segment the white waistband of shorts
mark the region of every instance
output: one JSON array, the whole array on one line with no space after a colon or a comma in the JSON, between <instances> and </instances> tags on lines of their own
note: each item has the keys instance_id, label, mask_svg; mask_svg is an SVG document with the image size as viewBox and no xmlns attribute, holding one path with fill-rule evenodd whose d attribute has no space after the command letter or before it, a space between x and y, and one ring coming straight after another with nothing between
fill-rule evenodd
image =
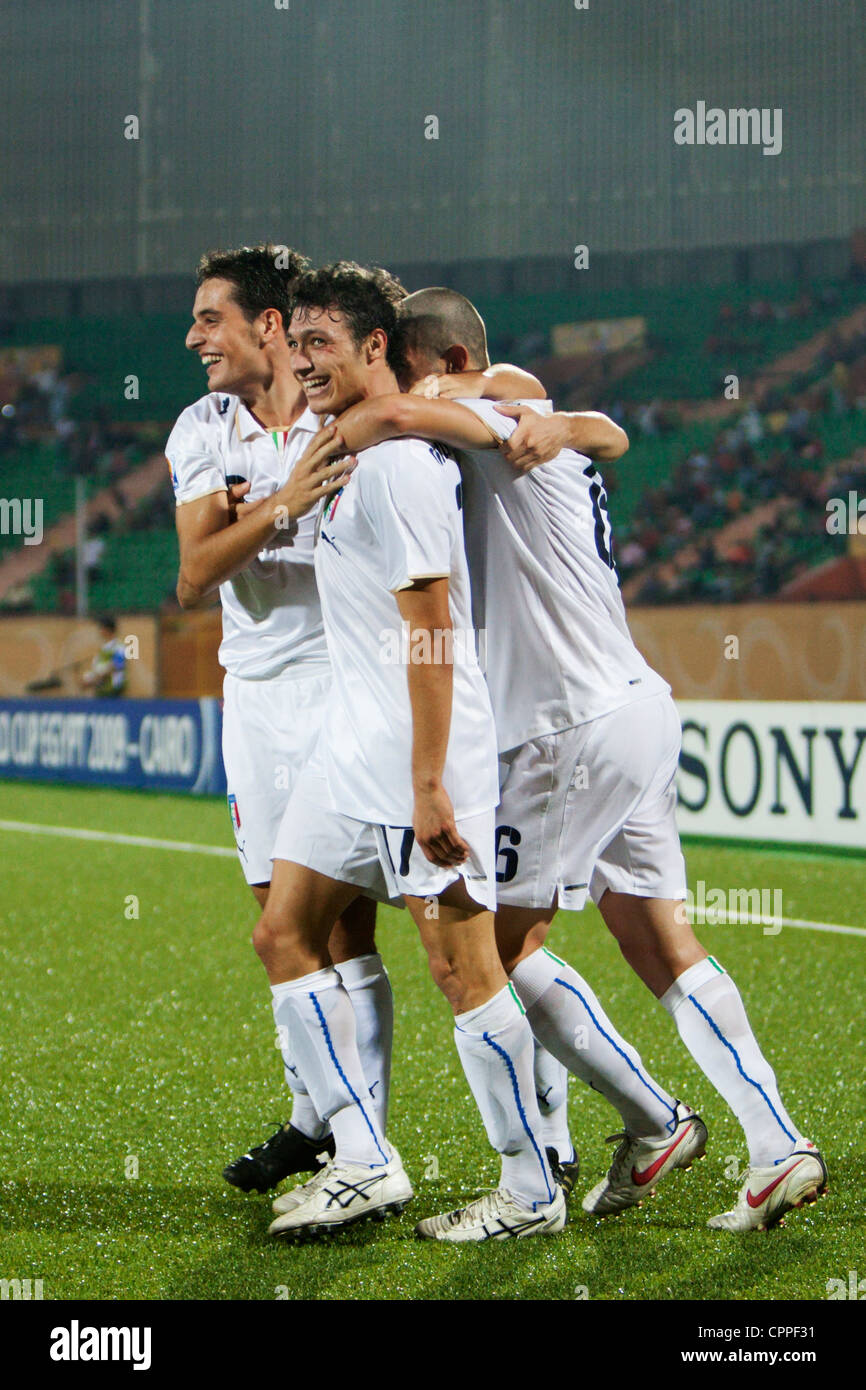
<instances>
[{"instance_id":1,"label":"white waistband of shorts","mask_svg":"<svg viewBox=\"0 0 866 1390\"><path fill-rule=\"evenodd\" d=\"M332 669L328 661L318 658L309 660L291 661L282 668L265 676L256 677L240 676L229 672L225 672L225 680L233 680L244 684L257 685L298 681L329 676Z\"/></svg>"}]
</instances>

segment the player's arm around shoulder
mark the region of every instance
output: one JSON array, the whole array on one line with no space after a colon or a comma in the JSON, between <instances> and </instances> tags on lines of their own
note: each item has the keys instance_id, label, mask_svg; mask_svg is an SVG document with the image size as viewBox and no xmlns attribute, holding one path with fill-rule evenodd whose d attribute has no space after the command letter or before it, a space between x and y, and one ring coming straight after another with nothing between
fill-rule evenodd
<instances>
[{"instance_id":1,"label":"player's arm around shoulder","mask_svg":"<svg viewBox=\"0 0 866 1390\"><path fill-rule=\"evenodd\" d=\"M451 400L429 399L416 395L403 393L373 397L358 403L342 414L336 422L347 449L352 453L392 440L410 437L430 441L437 441L454 448L475 449L495 447L497 440L486 425L467 407Z\"/></svg>"},{"instance_id":2,"label":"player's arm around shoulder","mask_svg":"<svg viewBox=\"0 0 866 1390\"><path fill-rule=\"evenodd\" d=\"M530 405L512 403L495 405L494 409L500 416L517 422L517 426L500 443L500 451L518 472L527 472L553 459L565 450L602 462L612 462L622 457L630 445L625 432L605 414L598 412L558 412L542 416Z\"/></svg>"},{"instance_id":3,"label":"player's arm around shoulder","mask_svg":"<svg viewBox=\"0 0 866 1390\"><path fill-rule=\"evenodd\" d=\"M530 372L508 363L497 363L480 370L455 371L426 377L412 388L412 393L432 398L457 400L476 399L503 401L546 399L547 393L542 383Z\"/></svg>"},{"instance_id":4,"label":"player's arm around shoulder","mask_svg":"<svg viewBox=\"0 0 866 1390\"><path fill-rule=\"evenodd\" d=\"M499 447L505 458L522 473L551 460L566 449L603 462L611 462L621 457L630 445L625 431L600 412L551 412L548 407L542 415L528 402L546 401L547 394L544 386L533 374L511 364L499 363L480 371L453 372L424 378L412 391L429 398L500 403L493 408L501 416L517 420L519 425L510 435L488 410L487 418L493 431L492 438L479 445L455 441L455 447Z\"/></svg>"}]
</instances>

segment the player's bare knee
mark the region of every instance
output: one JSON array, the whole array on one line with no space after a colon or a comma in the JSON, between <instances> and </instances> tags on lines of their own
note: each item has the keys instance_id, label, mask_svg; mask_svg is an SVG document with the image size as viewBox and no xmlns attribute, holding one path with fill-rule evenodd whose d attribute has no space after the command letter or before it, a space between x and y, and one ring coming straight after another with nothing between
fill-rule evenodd
<instances>
[{"instance_id":1,"label":"player's bare knee","mask_svg":"<svg viewBox=\"0 0 866 1390\"><path fill-rule=\"evenodd\" d=\"M454 961L445 953L432 953L427 956L432 979L456 1012L460 1011L456 1006L459 1001L461 992L459 972L456 970Z\"/></svg>"},{"instance_id":2,"label":"player's bare knee","mask_svg":"<svg viewBox=\"0 0 866 1390\"><path fill-rule=\"evenodd\" d=\"M253 946L260 959L265 963L284 939L285 931L284 925L266 906L253 930L252 937Z\"/></svg>"}]
</instances>

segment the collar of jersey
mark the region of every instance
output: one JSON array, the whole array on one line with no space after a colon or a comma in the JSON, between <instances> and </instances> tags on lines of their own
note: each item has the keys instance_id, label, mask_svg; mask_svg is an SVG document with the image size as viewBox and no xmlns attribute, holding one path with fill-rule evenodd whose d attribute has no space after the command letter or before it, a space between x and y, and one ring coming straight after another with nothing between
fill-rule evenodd
<instances>
[{"instance_id":1,"label":"collar of jersey","mask_svg":"<svg viewBox=\"0 0 866 1390\"><path fill-rule=\"evenodd\" d=\"M257 435L269 435L271 430L260 423L246 406L243 401L239 401L236 417L236 427L240 439L245 442ZM289 427L290 431L301 430L314 434L319 430L318 418L307 406L301 416Z\"/></svg>"}]
</instances>

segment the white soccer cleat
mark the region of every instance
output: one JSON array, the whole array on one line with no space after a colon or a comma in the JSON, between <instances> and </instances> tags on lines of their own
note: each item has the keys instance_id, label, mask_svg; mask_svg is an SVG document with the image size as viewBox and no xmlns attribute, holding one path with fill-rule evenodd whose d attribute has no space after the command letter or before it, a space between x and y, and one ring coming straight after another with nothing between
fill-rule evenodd
<instances>
[{"instance_id":1,"label":"white soccer cleat","mask_svg":"<svg viewBox=\"0 0 866 1390\"><path fill-rule=\"evenodd\" d=\"M312 1186L316 1178L320 1176L321 1169L311 1179L277 1196L272 1202L272 1209L275 1215L285 1215L306 1200L312 1190L318 1190ZM393 1145L387 1144L391 1162L396 1162L402 1170L402 1160ZM325 1161L327 1166L327 1155ZM410 1189L410 1196L413 1195Z\"/></svg>"},{"instance_id":2,"label":"white soccer cleat","mask_svg":"<svg viewBox=\"0 0 866 1390\"><path fill-rule=\"evenodd\" d=\"M583 1197L582 1206L586 1212L599 1217L619 1212L642 1203L643 1199L654 1194L656 1184L674 1169L688 1169L695 1160L704 1157L707 1139L707 1131L701 1116L677 1100L676 1111L677 1126L672 1133L659 1140L651 1140L630 1136L626 1133L610 1136L608 1143L621 1139L606 1177Z\"/></svg>"},{"instance_id":3,"label":"white soccer cleat","mask_svg":"<svg viewBox=\"0 0 866 1390\"><path fill-rule=\"evenodd\" d=\"M549 1204L538 1206L535 1211L522 1207L507 1190L499 1188L485 1195L464 1208L422 1220L415 1226L416 1234L422 1238L456 1243L526 1237L538 1234L556 1234L565 1227L567 1210L565 1195L561 1187L557 1186L554 1198Z\"/></svg>"},{"instance_id":4,"label":"white soccer cleat","mask_svg":"<svg viewBox=\"0 0 866 1390\"><path fill-rule=\"evenodd\" d=\"M314 1235L345 1227L368 1217L381 1220L389 1213L399 1213L413 1196L413 1190L396 1150L391 1147L389 1163L380 1167L348 1163L336 1157L305 1184L275 1200L273 1207L279 1214L269 1228L269 1234L278 1237L290 1237L303 1234Z\"/></svg>"},{"instance_id":5,"label":"white soccer cleat","mask_svg":"<svg viewBox=\"0 0 866 1390\"><path fill-rule=\"evenodd\" d=\"M741 1232L753 1230L768 1230L776 1224L784 1224L782 1219L789 1210L814 1202L827 1191L828 1176L826 1165L820 1153L812 1143L804 1141L803 1145L775 1164L750 1168L734 1209L708 1219L709 1228Z\"/></svg>"}]
</instances>

